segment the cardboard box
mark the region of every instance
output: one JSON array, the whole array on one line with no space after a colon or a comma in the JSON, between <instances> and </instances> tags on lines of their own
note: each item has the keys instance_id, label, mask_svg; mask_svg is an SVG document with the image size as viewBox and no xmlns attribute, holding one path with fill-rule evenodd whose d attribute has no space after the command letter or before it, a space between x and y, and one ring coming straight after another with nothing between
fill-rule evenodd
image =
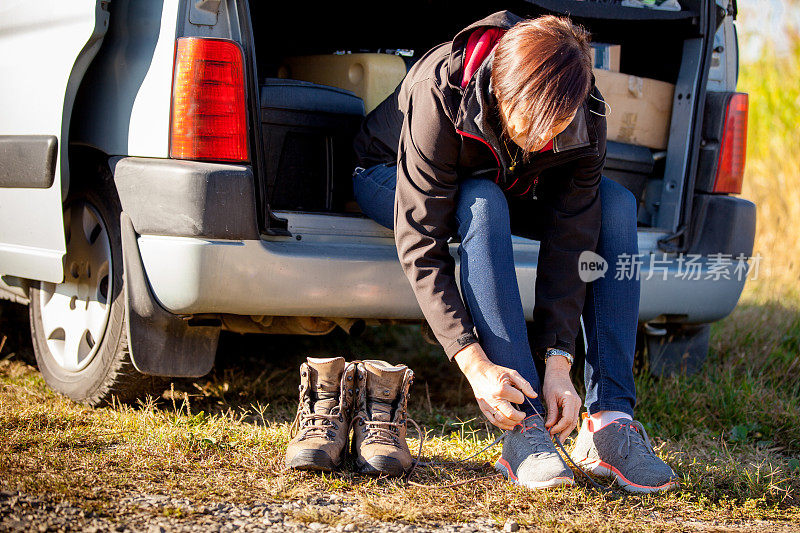
<instances>
[{"instance_id":1,"label":"cardboard box","mask_svg":"<svg viewBox=\"0 0 800 533\"><path fill-rule=\"evenodd\" d=\"M628 144L639 145L661 150L667 148L674 91L674 85L666 82L598 69L594 69L596 84L610 108L607 108L607 139Z\"/></svg>"},{"instance_id":2,"label":"cardboard box","mask_svg":"<svg viewBox=\"0 0 800 533\"><path fill-rule=\"evenodd\" d=\"M619 73L620 67L621 46L619 45L604 43L591 43L591 54L593 67Z\"/></svg>"}]
</instances>

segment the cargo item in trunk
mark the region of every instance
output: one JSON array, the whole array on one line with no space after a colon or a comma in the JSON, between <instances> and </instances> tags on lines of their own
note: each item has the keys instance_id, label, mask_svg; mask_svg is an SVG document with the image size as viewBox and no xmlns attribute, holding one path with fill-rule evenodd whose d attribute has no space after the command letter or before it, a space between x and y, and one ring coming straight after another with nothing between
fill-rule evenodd
<instances>
[{"instance_id":1,"label":"cargo item in trunk","mask_svg":"<svg viewBox=\"0 0 800 533\"><path fill-rule=\"evenodd\" d=\"M406 64L401 56L377 53L355 53L353 54L338 54L298 56L285 58L278 72L278 77L302 80L341 88L351 91L364 100L365 110L367 114L391 94L406 74Z\"/></svg>"},{"instance_id":2,"label":"cargo item in trunk","mask_svg":"<svg viewBox=\"0 0 800 533\"><path fill-rule=\"evenodd\" d=\"M600 43L596 42L591 44L591 53L593 68L608 70L614 72L620 72L620 66L621 46L616 44Z\"/></svg>"},{"instance_id":3,"label":"cargo item in trunk","mask_svg":"<svg viewBox=\"0 0 800 533\"><path fill-rule=\"evenodd\" d=\"M610 108L607 112L608 140L648 147L661 150L667 148L674 90L675 86L667 82L599 69L594 69L596 84Z\"/></svg>"},{"instance_id":4,"label":"cargo item in trunk","mask_svg":"<svg viewBox=\"0 0 800 533\"><path fill-rule=\"evenodd\" d=\"M352 197L351 173L354 165L352 146L352 139L364 115L363 101L350 91L303 81L269 78L261 86L261 115L267 184L267 199L271 208L320 212L341 211L348 199Z\"/></svg>"}]
</instances>

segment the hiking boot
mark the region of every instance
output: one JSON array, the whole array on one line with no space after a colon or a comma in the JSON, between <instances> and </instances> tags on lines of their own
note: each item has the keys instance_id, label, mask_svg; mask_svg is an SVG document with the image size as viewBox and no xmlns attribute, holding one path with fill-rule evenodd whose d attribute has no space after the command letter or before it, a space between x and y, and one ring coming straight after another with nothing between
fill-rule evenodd
<instances>
[{"instance_id":1,"label":"hiking boot","mask_svg":"<svg viewBox=\"0 0 800 533\"><path fill-rule=\"evenodd\" d=\"M678 478L672 469L656 455L644 429L639 422L622 418L613 421L592 433L594 421L585 417L574 448L570 455L575 463L589 472L601 476L614 477L619 485L629 492L645 493L671 490L679 486Z\"/></svg>"},{"instance_id":2,"label":"hiking boot","mask_svg":"<svg viewBox=\"0 0 800 533\"><path fill-rule=\"evenodd\" d=\"M407 405L409 389L413 379L413 372L404 365L392 365L384 361L366 360L358 363L356 379L356 401L353 422L353 453L356 458L356 468L361 473L367 474L399 476L410 470L412 466L412 458L406 441L407 425Z\"/></svg>"},{"instance_id":3,"label":"hiking boot","mask_svg":"<svg viewBox=\"0 0 800 533\"><path fill-rule=\"evenodd\" d=\"M502 454L493 467L499 471L510 481L531 489L541 489L574 484L573 474L558 452L549 433L544 426L544 419L539 415L530 415L512 429L507 432L503 440Z\"/></svg>"},{"instance_id":4,"label":"hiking boot","mask_svg":"<svg viewBox=\"0 0 800 533\"><path fill-rule=\"evenodd\" d=\"M346 363L342 357L326 358L309 358L301 366L300 400L297 415L292 426L297 431L287 447L285 462L287 467L296 469L330 471L338 467L343 461L349 434L350 420L354 395L354 385L355 363Z\"/></svg>"}]
</instances>

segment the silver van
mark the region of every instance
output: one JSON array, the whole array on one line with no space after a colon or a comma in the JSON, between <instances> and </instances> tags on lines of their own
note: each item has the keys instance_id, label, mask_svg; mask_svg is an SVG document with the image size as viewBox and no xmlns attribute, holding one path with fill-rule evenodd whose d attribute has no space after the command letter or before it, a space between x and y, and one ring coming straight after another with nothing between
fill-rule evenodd
<instances>
[{"instance_id":1,"label":"silver van","mask_svg":"<svg viewBox=\"0 0 800 533\"><path fill-rule=\"evenodd\" d=\"M386 5L367 1L294 3L257 0L6 0L0 4L0 216L0 297L28 305L37 366L52 389L94 405L115 397L128 401L151 389L155 376L198 377L212 369L220 331L323 335L338 327L354 333L374 324L425 323L398 261L392 233L360 213L352 195L351 136L377 96L391 92L415 58L471 22L503 8L527 17L545 13L568 14L591 30L594 40L621 45L624 72L675 84L667 149L656 150L622 142L609 142L605 174L629 187L639 200L640 335L654 374L695 370L708 352L709 325L731 313L743 289L754 239L756 206L740 197L748 97L735 91L738 72L735 0L680 0L681 11L629 7L616 3L570 0L464 1L454 17L451 3L411 0L388 14ZM514 237L515 263L527 319L532 321L538 242ZM330 70L338 72L339 84L319 81Z\"/></svg>"}]
</instances>

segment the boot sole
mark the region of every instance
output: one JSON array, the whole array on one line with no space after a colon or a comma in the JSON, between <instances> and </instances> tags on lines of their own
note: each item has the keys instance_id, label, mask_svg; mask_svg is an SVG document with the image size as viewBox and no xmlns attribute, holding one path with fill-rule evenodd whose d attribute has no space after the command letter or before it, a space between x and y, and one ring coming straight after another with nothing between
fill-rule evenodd
<instances>
[{"instance_id":1,"label":"boot sole","mask_svg":"<svg viewBox=\"0 0 800 533\"><path fill-rule=\"evenodd\" d=\"M324 452L320 450L310 449L306 450L302 450L295 455L291 460L286 462L288 468L301 470L328 471L334 471L342 462L336 463Z\"/></svg>"},{"instance_id":2,"label":"boot sole","mask_svg":"<svg viewBox=\"0 0 800 533\"><path fill-rule=\"evenodd\" d=\"M556 477L550 480L538 482L520 482L518 479L510 470L506 465L499 461L494 464L494 470L502 473L508 481L533 490L538 490L568 485L574 485L574 478L565 476Z\"/></svg>"},{"instance_id":3,"label":"boot sole","mask_svg":"<svg viewBox=\"0 0 800 533\"><path fill-rule=\"evenodd\" d=\"M387 475L397 477L404 475L406 471L403 467L401 462L395 458L383 456L378 456L366 461L360 458L357 462L357 468L359 473L369 475Z\"/></svg>"},{"instance_id":4,"label":"boot sole","mask_svg":"<svg viewBox=\"0 0 800 533\"><path fill-rule=\"evenodd\" d=\"M647 486L636 484L627 479L614 467L600 460L595 461L575 462L581 467L592 474L603 477L613 477L618 485L626 491L634 493L645 493L664 492L679 488L679 481L671 481L659 486Z\"/></svg>"}]
</instances>

